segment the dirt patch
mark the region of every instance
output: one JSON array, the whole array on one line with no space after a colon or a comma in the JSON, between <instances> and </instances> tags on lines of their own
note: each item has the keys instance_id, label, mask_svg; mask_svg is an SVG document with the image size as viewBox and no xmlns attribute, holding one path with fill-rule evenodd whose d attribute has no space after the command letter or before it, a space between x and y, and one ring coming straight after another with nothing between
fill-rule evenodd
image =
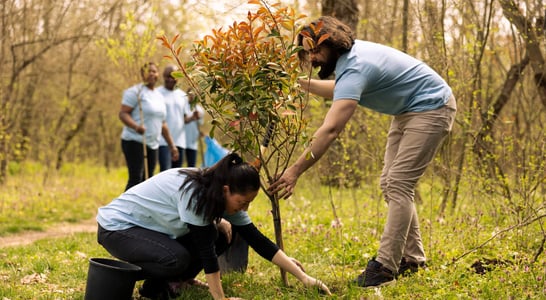
<instances>
[{"instance_id":1,"label":"dirt patch","mask_svg":"<svg viewBox=\"0 0 546 300\"><path fill-rule=\"evenodd\" d=\"M95 217L94 218L78 223L61 223L51 227L44 231L37 232L35 231L31 231L0 237L0 248L6 247L27 245L39 240L47 238L53 238L69 236L74 233L87 232L96 232L97 228L97 223Z\"/></svg>"}]
</instances>

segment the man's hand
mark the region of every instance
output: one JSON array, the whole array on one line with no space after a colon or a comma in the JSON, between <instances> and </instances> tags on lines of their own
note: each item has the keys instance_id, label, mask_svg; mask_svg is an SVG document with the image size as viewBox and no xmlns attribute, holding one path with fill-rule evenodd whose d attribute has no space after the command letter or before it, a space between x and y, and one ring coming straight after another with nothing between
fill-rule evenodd
<instances>
[{"instance_id":1,"label":"man's hand","mask_svg":"<svg viewBox=\"0 0 546 300\"><path fill-rule=\"evenodd\" d=\"M178 160L180 156L180 154L177 147L175 146L174 146L170 148L171 156L171 160L174 161L178 161Z\"/></svg>"},{"instance_id":2,"label":"man's hand","mask_svg":"<svg viewBox=\"0 0 546 300\"><path fill-rule=\"evenodd\" d=\"M268 191L271 195L272 194L278 193L278 197L282 199L286 199L291 196L295 187L298 177L294 172L292 168L288 168L278 179L269 186Z\"/></svg>"}]
</instances>

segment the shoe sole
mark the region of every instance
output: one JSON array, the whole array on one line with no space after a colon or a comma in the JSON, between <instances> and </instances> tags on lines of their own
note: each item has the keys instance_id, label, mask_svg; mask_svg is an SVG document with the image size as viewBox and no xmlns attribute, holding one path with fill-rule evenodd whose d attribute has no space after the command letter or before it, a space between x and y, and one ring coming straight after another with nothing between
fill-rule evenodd
<instances>
[{"instance_id":1,"label":"shoe sole","mask_svg":"<svg viewBox=\"0 0 546 300\"><path fill-rule=\"evenodd\" d=\"M363 288L367 289L378 288L388 286L394 285L396 282L396 281L394 278L393 280L382 283L378 285L372 286L366 286Z\"/></svg>"}]
</instances>

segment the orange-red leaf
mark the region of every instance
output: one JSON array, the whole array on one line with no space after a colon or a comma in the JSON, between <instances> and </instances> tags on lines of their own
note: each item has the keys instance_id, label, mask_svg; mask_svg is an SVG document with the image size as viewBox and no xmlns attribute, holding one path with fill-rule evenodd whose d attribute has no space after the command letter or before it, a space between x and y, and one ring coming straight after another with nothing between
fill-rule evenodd
<instances>
[{"instance_id":1,"label":"orange-red leaf","mask_svg":"<svg viewBox=\"0 0 546 300\"><path fill-rule=\"evenodd\" d=\"M171 42L171 44L175 44L176 40L178 39L180 34L176 34L173 38Z\"/></svg>"},{"instance_id":2,"label":"orange-red leaf","mask_svg":"<svg viewBox=\"0 0 546 300\"><path fill-rule=\"evenodd\" d=\"M254 30L253 35L254 37L258 37L260 33L260 32L264 30L264 25L260 26Z\"/></svg>"},{"instance_id":3,"label":"orange-red leaf","mask_svg":"<svg viewBox=\"0 0 546 300\"><path fill-rule=\"evenodd\" d=\"M305 36L303 39L303 46L307 51L312 49L316 48L316 46L314 40L312 38Z\"/></svg>"},{"instance_id":4,"label":"orange-red leaf","mask_svg":"<svg viewBox=\"0 0 546 300\"><path fill-rule=\"evenodd\" d=\"M318 22L316 27L315 29L315 33L321 32L319 31L322 29L323 25L323 21L322 20Z\"/></svg>"},{"instance_id":5,"label":"orange-red leaf","mask_svg":"<svg viewBox=\"0 0 546 300\"><path fill-rule=\"evenodd\" d=\"M160 35L162 36L156 36L156 39L158 39L162 41L166 41L166 39L165 35Z\"/></svg>"},{"instance_id":6,"label":"orange-red leaf","mask_svg":"<svg viewBox=\"0 0 546 300\"><path fill-rule=\"evenodd\" d=\"M289 110L286 110L282 112L281 115L284 116L290 116L295 115L297 114L293 111Z\"/></svg>"},{"instance_id":7,"label":"orange-red leaf","mask_svg":"<svg viewBox=\"0 0 546 300\"><path fill-rule=\"evenodd\" d=\"M309 32L307 31L301 31L300 34L305 37L311 38L311 36Z\"/></svg>"},{"instance_id":8,"label":"orange-red leaf","mask_svg":"<svg viewBox=\"0 0 546 300\"><path fill-rule=\"evenodd\" d=\"M321 43L325 41L325 40L329 38L330 35L327 33L326 33L321 36L320 37L317 43L317 46L321 45Z\"/></svg>"}]
</instances>

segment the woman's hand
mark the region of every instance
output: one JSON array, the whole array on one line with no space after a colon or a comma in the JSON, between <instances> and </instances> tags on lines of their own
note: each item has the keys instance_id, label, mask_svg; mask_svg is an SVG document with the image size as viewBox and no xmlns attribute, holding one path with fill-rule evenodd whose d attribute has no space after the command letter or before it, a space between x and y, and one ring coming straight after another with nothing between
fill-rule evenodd
<instances>
[{"instance_id":1,"label":"woman's hand","mask_svg":"<svg viewBox=\"0 0 546 300\"><path fill-rule=\"evenodd\" d=\"M146 129L143 125L138 125L137 123L136 127L133 128L136 132L142 135L145 133Z\"/></svg>"},{"instance_id":2,"label":"woman's hand","mask_svg":"<svg viewBox=\"0 0 546 300\"><path fill-rule=\"evenodd\" d=\"M323 292L328 295L332 295L328 287L321 281L310 276L306 274L302 281L303 284L307 287L313 287L313 286L318 288ZM290 260L294 263L305 273L304 267L303 266L301 262L300 262L296 259L290 256Z\"/></svg>"},{"instance_id":3,"label":"woman's hand","mask_svg":"<svg viewBox=\"0 0 546 300\"><path fill-rule=\"evenodd\" d=\"M293 263L294 262L301 270L301 271L305 273L305 270L301 262L296 259L292 257L289 257L290 261L291 259Z\"/></svg>"},{"instance_id":4,"label":"woman's hand","mask_svg":"<svg viewBox=\"0 0 546 300\"><path fill-rule=\"evenodd\" d=\"M272 262L286 271L290 273L300 280L306 287L315 287L327 295L331 295L329 288L321 281L314 278L306 274L304 270L303 265L297 260L291 257L288 257L282 250L278 250L272 259Z\"/></svg>"},{"instance_id":5,"label":"woman's hand","mask_svg":"<svg viewBox=\"0 0 546 300\"><path fill-rule=\"evenodd\" d=\"M321 281L306 274L306 276L302 281L303 284L307 287L315 287L319 289L324 293L327 295L332 295L328 287Z\"/></svg>"},{"instance_id":6,"label":"woman's hand","mask_svg":"<svg viewBox=\"0 0 546 300\"><path fill-rule=\"evenodd\" d=\"M224 233L227 239L227 244L231 243L232 237L232 230L231 223L230 223L226 220L222 218L218 224L217 225L218 230L223 233Z\"/></svg>"}]
</instances>

